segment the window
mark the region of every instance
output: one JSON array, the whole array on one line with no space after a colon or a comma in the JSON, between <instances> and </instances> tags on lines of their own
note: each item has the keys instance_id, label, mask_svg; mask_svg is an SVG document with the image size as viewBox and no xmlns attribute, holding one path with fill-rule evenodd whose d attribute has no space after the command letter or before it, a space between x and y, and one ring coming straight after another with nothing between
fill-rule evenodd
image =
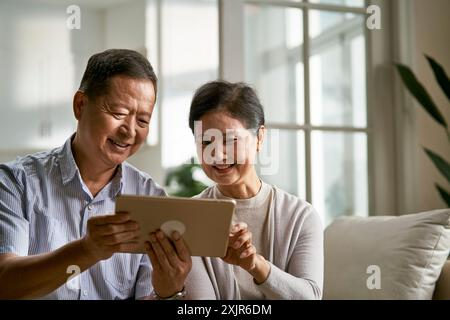
<instances>
[{"instance_id":1,"label":"window","mask_svg":"<svg viewBox=\"0 0 450 320\"><path fill-rule=\"evenodd\" d=\"M265 109L268 132L265 144L266 152L260 157L259 170L263 179L312 203L327 225L340 215L368 215L370 203L368 156L371 136L369 131L366 77L367 55L366 9L362 0L274 1L257 0L253 1L238 1L233 4L223 3L222 20L223 40L221 53L223 63L222 76L233 81L244 80L255 87ZM239 36L230 25L232 16L241 18L243 34ZM231 64L242 65L242 72L237 68L232 69Z\"/></svg>"},{"instance_id":2,"label":"window","mask_svg":"<svg viewBox=\"0 0 450 320\"><path fill-rule=\"evenodd\" d=\"M161 137L162 149L162 166L167 169L188 162L190 158L196 156L196 150L193 136L188 125L188 120L190 104L194 91L205 82L217 79L219 67L218 6L217 0L166 0L161 2L161 87L162 133Z\"/></svg>"}]
</instances>

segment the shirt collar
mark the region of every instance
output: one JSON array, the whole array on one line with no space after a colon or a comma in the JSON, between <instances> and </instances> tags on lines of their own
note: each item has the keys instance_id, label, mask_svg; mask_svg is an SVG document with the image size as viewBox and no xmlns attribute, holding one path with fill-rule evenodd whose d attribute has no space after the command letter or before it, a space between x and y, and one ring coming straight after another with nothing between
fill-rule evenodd
<instances>
[{"instance_id":1,"label":"shirt collar","mask_svg":"<svg viewBox=\"0 0 450 320\"><path fill-rule=\"evenodd\" d=\"M118 167L116 172L111 182L110 195L111 198L114 198L121 193L123 185L123 171L124 167L121 163Z\"/></svg>"},{"instance_id":2,"label":"shirt collar","mask_svg":"<svg viewBox=\"0 0 450 320\"><path fill-rule=\"evenodd\" d=\"M60 160L60 166L62 178L63 185L65 185L73 179L76 175L78 168L74 159L71 145L73 138L75 134L68 139L67 139L60 152L59 158Z\"/></svg>"},{"instance_id":3,"label":"shirt collar","mask_svg":"<svg viewBox=\"0 0 450 320\"><path fill-rule=\"evenodd\" d=\"M77 165L73 156L72 147L72 141L75 135L74 133L70 138L67 139L60 152L59 156L61 173L63 185L65 185L71 181L77 176L79 176L80 182L84 185ZM123 186L123 177L124 173L123 169L123 164L120 164L117 169L116 173L111 181L107 186L110 185L109 192L109 197L114 197L118 195L121 191Z\"/></svg>"}]
</instances>

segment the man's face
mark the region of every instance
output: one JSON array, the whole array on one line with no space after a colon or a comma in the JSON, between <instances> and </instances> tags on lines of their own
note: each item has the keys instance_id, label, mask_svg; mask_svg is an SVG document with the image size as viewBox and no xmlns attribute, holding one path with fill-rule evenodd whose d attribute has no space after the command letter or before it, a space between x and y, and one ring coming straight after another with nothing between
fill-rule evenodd
<instances>
[{"instance_id":1,"label":"man's face","mask_svg":"<svg viewBox=\"0 0 450 320\"><path fill-rule=\"evenodd\" d=\"M155 94L154 87L151 81L147 80L134 79L122 76L115 76L109 80L109 88L108 93L95 99L90 99L84 95L81 111L77 116L78 122L77 138L78 138L85 157L89 157L103 167L111 168L120 164L136 152L145 140L149 131L149 125L155 102Z\"/></svg>"}]
</instances>

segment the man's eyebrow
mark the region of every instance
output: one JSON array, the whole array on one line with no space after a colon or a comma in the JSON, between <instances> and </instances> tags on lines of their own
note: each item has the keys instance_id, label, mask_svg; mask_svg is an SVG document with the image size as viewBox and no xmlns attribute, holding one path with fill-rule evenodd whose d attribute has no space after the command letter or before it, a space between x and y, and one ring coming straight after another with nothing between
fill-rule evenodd
<instances>
[{"instance_id":1,"label":"man's eyebrow","mask_svg":"<svg viewBox=\"0 0 450 320\"><path fill-rule=\"evenodd\" d=\"M119 107L124 108L131 109L130 107L125 104L118 102L110 102L107 104L111 107L115 107L115 108Z\"/></svg>"},{"instance_id":2,"label":"man's eyebrow","mask_svg":"<svg viewBox=\"0 0 450 320\"><path fill-rule=\"evenodd\" d=\"M123 104L114 102L106 101L104 101L103 105L105 108L107 110L111 112L118 109L125 109L129 110L130 108Z\"/></svg>"},{"instance_id":3,"label":"man's eyebrow","mask_svg":"<svg viewBox=\"0 0 450 320\"><path fill-rule=\"evenodd\" d=\"M118 102L112 102L107 105L111 108L123 108L129 110L134 110L134 108L129 106L129 105ZM137 114L151 117L152 113L153 112L142 111L138 111Z\"/></svg>"},{"instance_id":4,"label":"man's eyebrow","mask_svg":"<svg viewBox=\"0 0 450 320\"><path fill-rule=\"evenodd\" d=\"M152 112L141 111L137 113L138 115L142 116L146 116L151 117L152 113Z\"/></svg>"}]
</instances>

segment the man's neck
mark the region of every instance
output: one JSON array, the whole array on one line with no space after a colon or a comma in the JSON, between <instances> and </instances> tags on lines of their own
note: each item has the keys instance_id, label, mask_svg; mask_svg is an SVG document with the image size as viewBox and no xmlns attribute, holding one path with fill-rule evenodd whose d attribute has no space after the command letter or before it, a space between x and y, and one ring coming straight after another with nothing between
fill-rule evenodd
<instances>
[{"instance_id":1,"label":"man's neck","mask_svg":"<svg viewBox=\"0 0 450 320\"><path fill-rule=\"evenodd\" d=\"M99 165L98 163L94 161L84 153L82 148L78 145L75 138L72 143L72 150L73 156L79 170L81 177L83 181L90 191L93 197L94 197L109 183L116 173L117 167L108 167Z\"/></svg>"}]
</instances>

